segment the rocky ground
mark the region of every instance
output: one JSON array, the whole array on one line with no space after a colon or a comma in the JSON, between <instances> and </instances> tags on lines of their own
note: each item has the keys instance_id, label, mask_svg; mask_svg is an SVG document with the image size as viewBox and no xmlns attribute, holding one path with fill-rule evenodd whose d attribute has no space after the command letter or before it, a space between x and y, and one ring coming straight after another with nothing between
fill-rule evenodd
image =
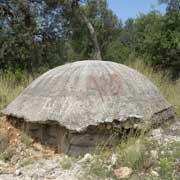
<instances>
[{"instance_id":1,"label":"rocky ground","mask_svg":"<svg viewBox=\"0 0 180 180\"><path fill-rule=\"evenodd\" d=\"M110 180L127 178L131 180L153 180L151 179L158 180L165 179L169 180L174 179L180 179L180 119L163 128L158 128L153 130L146 135L146 137L133 139L133 142L121 144L119 148L110 152L103 152L93 155L87 154L83 157L74 158L61 154L56 154L52 149L42 146L14 128L4 119L2 118L0 128L0 180L47 180L45 179L54 180L106 180Z\"/></svg>"}]
</instances>

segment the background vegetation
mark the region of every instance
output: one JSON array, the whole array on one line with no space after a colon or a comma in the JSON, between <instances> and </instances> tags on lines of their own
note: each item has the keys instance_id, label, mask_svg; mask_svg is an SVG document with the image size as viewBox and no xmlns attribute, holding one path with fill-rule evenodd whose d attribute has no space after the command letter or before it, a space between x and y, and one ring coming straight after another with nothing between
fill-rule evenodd
<instances>
[{"instance_id":1,"label":"background vegetation","mask_svg":"<svg viewBox=\"0 0 180 180\"><path fill-rule=\"evenodd\" d=\"M86 59L92 59L99 56L94 56L99 47L102 59L114 61L125 64L129 56L140 57L144 62L153 66L158 71L159 69L163 70L168 69L171 73L170 75L175 79L179 76L180 72L180 0L159 0L159 3L167 3L167 10L165 15L160 14L158 11L154 10L146 14L141 14L135 19L128 19L123 26L121 21L108 7L107 0L43 0L0 0L0 71L10 71L19 76L25 71L32 76L38 72L42 72L50 68L69 62ZM95 31L94 35L89 26L91 24ZM93 39L95 34L97 39Z\"/></svg>"},{"instance_id":2,"label":"background vegetation","mask_svg":"<svg viewBox=\"0 0 180 180\"><path fill-rule=\"evenodd\" d=\"M107 0L40 0L0 0L0 110L16 96L20 93L23 88L38 75L49 69L62 64L79 60L100 58L99 59L115 61L115 62L127 64L137 69L146 75L155 82L165 96L176 108L179 112L179 94L180 84L179 80L180 70L180 0L159 0L159 3L167 3L167 8L166 12L163 16L159 11L154 10L146 14L141 14L135 19L128 19L123 25L120 19L108 8Z\"/></svg>"},{"instance_id":3,"label":"background vegetation","mask_svg":"<svg viewBox=\"0 0 180 180\"><path fill-rule=\"evenodd\" d=\"M128 19L123 25L121 21L109 8L106 0L4 0L0 0L0 111L10 102L35 78L40 74L49 69L62 64L79 60L90 59L100 59L113 61L125 64L137 70L151 79L158 87L167 100L175 107L178 117L180 117L180 17L180 0L159 0L159 3L167 3L167 12L163 15L155 9L147 14L141 14L135 19ZM149 157L144 153L156 147L161 148L158 149L159 157L155 159L159 167L159 177L153 177L156 179L174 179L176 170L180 167L175 165L179 155L179 142L166 146L160 145L138 136L121 142L113 153L118 154L117 168L121 166L127 166L138 172L142 171L144 167L152 158L150 153ZM104 178L114 176L111 171L104 168L105 160L111 157L111 152L101 152L95 158L91 165L86 170L86 179L88 179L88 175ZM12 158L15 151L11 149L0 155L0 160L8 161ZM62 169L70 169L73 162L71 159L67 158L60 163ZM23 133L20 140L28 147L33 141ZM25 166L35 161L30 156L30 159L25 159L21 162L21 166Z\"/></svg>"}]
</instances>

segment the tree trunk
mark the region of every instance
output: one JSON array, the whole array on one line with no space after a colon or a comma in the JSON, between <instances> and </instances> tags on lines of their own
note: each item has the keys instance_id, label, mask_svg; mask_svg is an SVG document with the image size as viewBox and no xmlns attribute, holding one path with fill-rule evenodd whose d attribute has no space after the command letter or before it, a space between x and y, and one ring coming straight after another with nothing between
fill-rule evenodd
<instances>
[{"instance_id":1,"label":"tree trunk","mask_svg":"<svg viewBox=\"0 0 180 180\"><path fill-rule=\"evenodd\" d=\"M80 13L89 31L92 41L93 41L95 53L94 58L97 60L102 60L100 47L98 42L96 33L94 28L92 24L83 11L84 10L80 10Z\"/></svg>"}]
</instances>

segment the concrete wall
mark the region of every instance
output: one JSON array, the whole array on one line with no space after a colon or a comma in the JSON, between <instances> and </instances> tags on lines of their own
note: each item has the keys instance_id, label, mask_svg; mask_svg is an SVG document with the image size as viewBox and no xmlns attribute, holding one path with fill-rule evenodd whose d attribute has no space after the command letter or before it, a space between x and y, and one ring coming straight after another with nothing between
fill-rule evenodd
<instances>
[{"instance_id":1,"label":"concrete wall","mask_svg":"<svg viewBox=\"0 0 180 180\"><path fill-rule=\"evenodd\" d=\"M118 143L120 140L118 134L109 129L106 129L106 126L102 127L92 127L87 129L87 131L81 133L69 131L62 127L56 124L46 124L28 123L26 126L26 132L32 137L38 140L43 144L51 146L55 148L61 153L65 153L76 156L78 155L96 151L98 149L102 149L106 147L111 147Z\"/></svg>"},{"instance_id":2,"label":"concrete wall","mask_svg":"<svg viewBox=\"0 0 180 180\"><path fill-rule=\"evenodd\" d=\"M79 133L75 131L71 131L66 129L67 128L62 127L54 121L50 121L45 124L27 122L22 119L19 119L11 117L8 118L11 123L16 127L21 129L29 135L36 140L41 142L41 143L55 148L58 152L62 153L66 153L71 155L75 155L84 154L88 152L92 153L97 150L98 151L107 147L112 147L120 142L122 135L126 135L130 132L149 128L153 126L160 125L165 122L169 119L174 119L175 116L173 108L168 108L170 109L165 110L154 115L151 120L147 121L146 120L147 124L140 119L136 118L130 118L124 122L120 122L115 120L111 123L103 123L96 126L90 126L83 132Z\"/></svg>"},{"instance_id":3,"label":"concrete wall","mask_svg":"<svg viewBox=\"0 0 180 180\"><path fill-rule=\"evenodd\" d=\"M56 149L60 153L66 153L72 155L78 155L96 151L98 148L102 149L106 147L111 147L115 144L119 142L120 139L117 133L113 131L109 125L102 124L96 127L96 126L89 127L85 132L77 133L79 132L70 131L62 127L55 123L47 124L33 123L27 122L21 119L13 118L11 116L10 120L13 126L20 129L37 141L38 141L45 145L50 146Z\"/></svg>"}]
</instances>

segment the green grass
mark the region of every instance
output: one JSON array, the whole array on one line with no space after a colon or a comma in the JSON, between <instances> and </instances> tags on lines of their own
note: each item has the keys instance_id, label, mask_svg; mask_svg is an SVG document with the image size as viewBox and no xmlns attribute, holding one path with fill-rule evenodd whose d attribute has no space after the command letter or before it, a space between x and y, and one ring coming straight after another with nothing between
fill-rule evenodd
<instances>
[{"instance_id":1,"label":"green grass","mask_svg":"<svg viewBox=\"0 0 180 180\"><path fill-rule=\"evenodd\" d=\"M115 152L118 156L117 167L129 167L133 169L134 170L138 170L142 169L143 165L144 162L146 158L144 152L145 152L144 150L143 143L143 139L134 137L131 137L126 140L122 140L122 141L117 147L115 151Z\"/></svg>"},{"instance_id":2,"label":"green grass","mask_svg":"<svg viewBox=\"0 0 180 180\"><path fill-rule=\"evenodd\" d=\"M21 142L27 146L29 146L33 143L33 139L26 134L25 133L21 133Z\"/></svg>"},{"instance_id":3,"label":"green grass","mask_svg":"<svg viewBox=\"0 0 180 180\"><path fill-rule=\"evenodd\" d=\"M35 160L34 160L30 158L31 159L24 159L21 163L20 161L20 166L23 167L27 166L31 164L35 163Z\"/></svg>"},{"instance_id":4,"label":"green grass","mask_svg":"<svg viewBox=\"0 0 180 180\"><path fill-rule=\"evenodd\" d=\"M71 158L67 157L64 157L60 162L60 167L65 170L69 170L72 166L72 162L73 163Z\"/></svg>"},{"instance_id":5,"label":"green grass","mask_svg":"<svg viewBox=\"0 0 180 180\"><path fill-rule=\"evenodd\" d=\"M10 161L13 156L15 153L16 152L15 149L11 148L8 149L4 152L0 154L0 160L5 162Z\"/></svg>"}]
</instances>

